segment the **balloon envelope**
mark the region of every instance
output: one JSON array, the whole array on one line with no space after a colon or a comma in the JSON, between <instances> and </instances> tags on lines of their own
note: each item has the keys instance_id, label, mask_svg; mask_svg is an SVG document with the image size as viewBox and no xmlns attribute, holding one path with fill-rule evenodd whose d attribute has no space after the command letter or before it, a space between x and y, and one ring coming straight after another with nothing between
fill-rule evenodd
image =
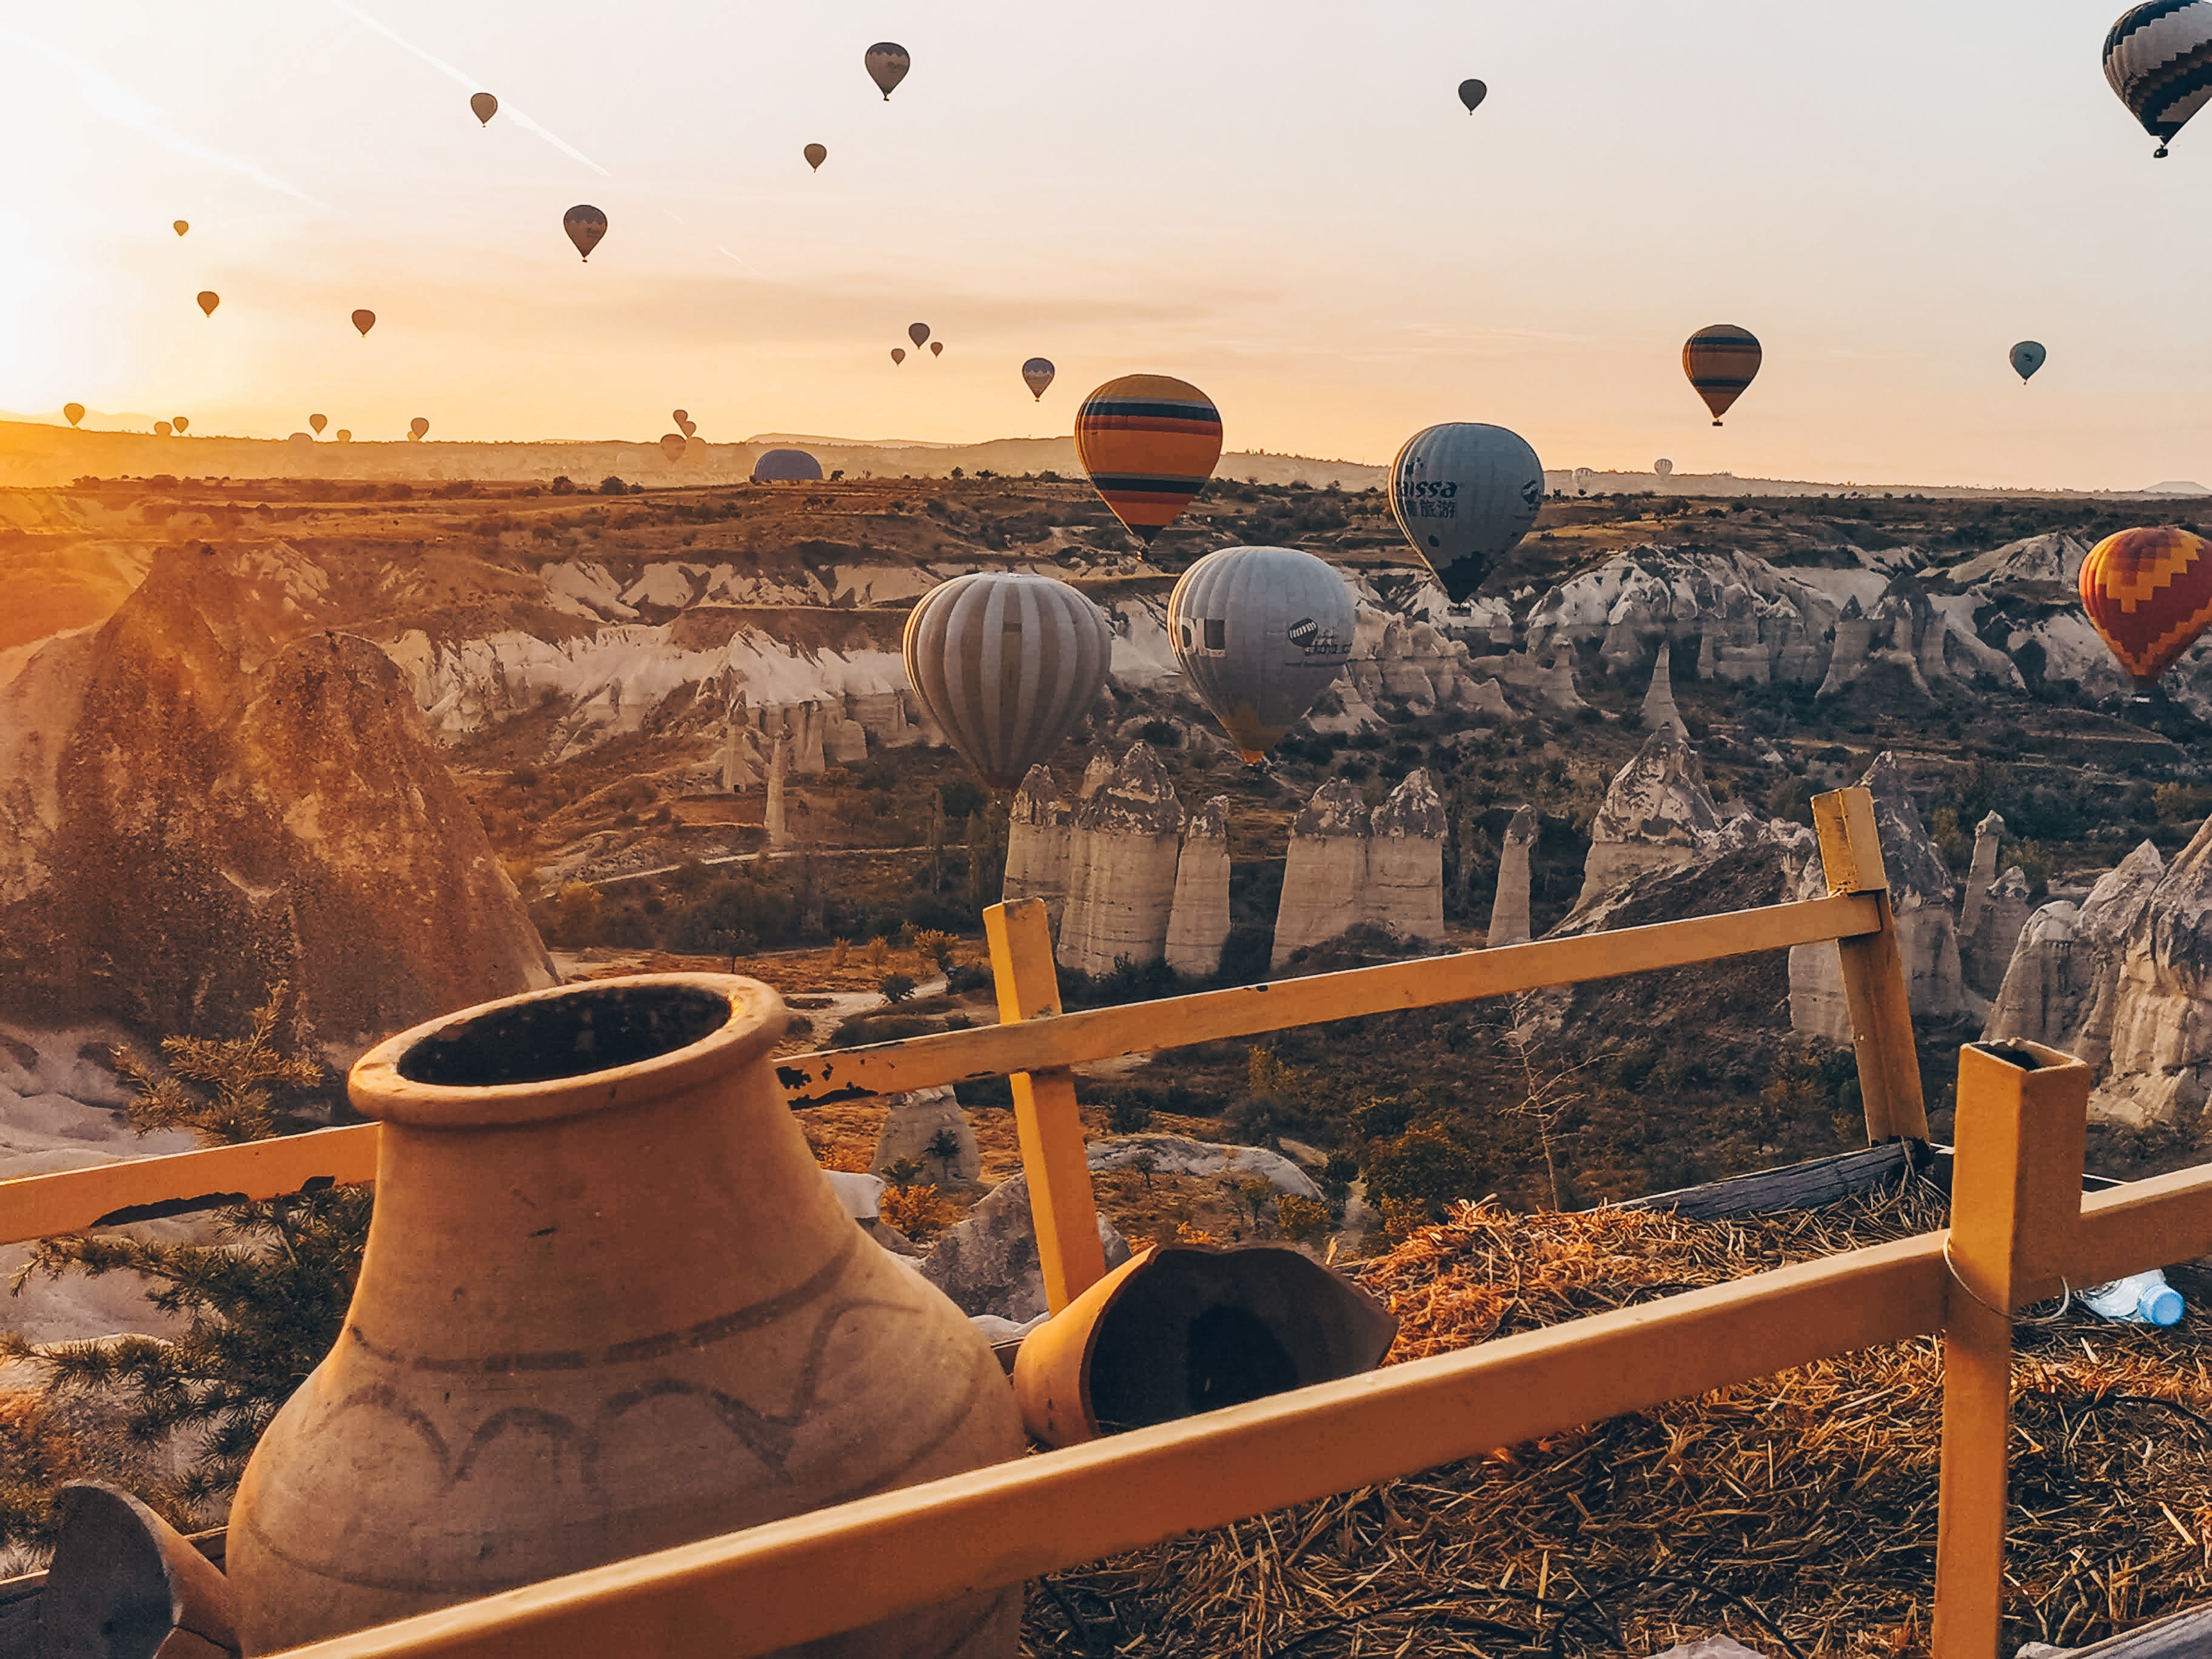
<instances>
[{"instance_id":1,"label":"balloon envelope","mask_svg":"<svg viewBox=\"0 0 2212 1659\"><path fill-rule=\"evenodd\" d=\"M1662 478L1671 476L1674 465L1671 459L1662 458L1655 462L1655 473Z\"/></svg>"},{"instance_id":2,"label":"balloon envelope","mask_svg":"<svg viewBox=\"0 0 2212 1659\"><path fill-rule=\"evenodd\" d=\"M864 59L866 72L887 100L894 88L903 80L911 66L911 58L903 47L895 43L878 42L867 49Z\"/></svg>"},{"instance_id":3,"label":"balloon envelope","mask_svg":"<svg viewBox=\"0 0 2212 1659\"><path fill-rule=\"evenodd\" d=\"M173 222L173 229L177 236L183 237L189 230L189 222L180 219Z\"/></svg>"},{"instance_id":4,"label":"balloon envelope","mask_svg":"<svg viewBox=\"0 0 2212 1659\"><path fill-rule=\"evenodd\" d=\"M64 405L63 411L69 422L73 428L78 426L86 412L84 405L72 402Z\"/></svg>"},{"instance_id":5,"label":"balloon envelope","mask_svg":"<svg viewBox=\"0 0 2212 1659\"><path fill-rule=\"evenodd\" d=\"M1074 436L1079 461L1102 498L1133 535L1147 544L1176 518L1205 486L1222 451L1222 427L1218 411L1203 392L1188 382L1169 376L1134 374L1109 381L1090 394L1078 412Z\"/></svg>"},{"instance_id":6,"label":"balloon envelope","mask_svg":"<svg viewBox=\"0 0 2212 1659\"><path fill-rule=\"evenodd\" d=\"M471 108L482 124L487 125L498 110L498 101L495 96L487 92L481 91L472 94L469 101Z\"/></svg>"},{"instance_id":7,"label":"balloon envelope","mask_svg":"<svg viewBox=\"0 0 2212 1659\"><path fill-rule=\"evenodd\" d=\"M1221 549L1195 562L1180 579L1169 599L1168 623L1171 646L1189 684L1214 714L1249 763L1255 763L1302 718L1350 659L1358 614L1351 592L1334 568L1312 555L1288 548L1259 546Z\"/></svg>"},{"instance_id":8,"label":"balloon envelope","mask_svg":"<svg viewBox=\"0 0 2212 1659\"><path fill-rule=\"evenodd\" d=\"M2120 532L2100 543L2086 557L2079 575L2079 592L2088 619L2139 687L2148 688L2193 644L2212 618L2212 544L2177 528L2141 528Z\"/></svg>"},{"instance_id":9,"label":"balloon envelope","mask_svg":"<svg viewBox=\"0 0 2212 1659\"><path fill-rule=\"evenodd\" d=\"M351 320L360 334L365 337L374 325L376 319L374 312L364 308L355 310L351 314Z\"/></svg>"},{"instance_id":10,"label":"balloon envelope","mask_svg":"<svg viewBox=\"0 0 2212 1659\"><path fill-rule=\"evenodd\" d=\"M585 260L603 238L608 229L608 219L603 211L590 204L578 204L567 210L563 216L563 229Z\"/></svg>"},{"instance_id":11,"label":"balloon envelope","mask_svg":"<svg viewBox=\"0 0 2212 1659\"><path fill-rule=\"evenodd\" d=\"M2024 341L2014 345L2010 353L2010 364L2025 383L2037 373L2047 359L2047 349L2038 342Z\"/></svg>"},{"instance_id":12,"label":"balloon envelope","mask_svg":"<svg viewBox=\"0 0 2212 1659\"><path fill-rule=\"evenodd\" d=\"M755 482L811 482L821 480L824 475L818 460L806 451L794 448L778 448L765 452L756 461L751 476Z\"/></svg>"},{"instance_id":13,"label":"balloon envelope","mask_svg":"<svg viewBox=\"0 0 2212 1659\"><path fill-rule=\"evenodd\" d=\"M892 348L890 355L896 364L902 364L905 359L907 353L904 348Z\"/></svg>"},{"instance_id":14,"label":"balloon envelope","mask_svg":"<svg viewBox=\"0 0 2212 1659\"><path fill-rule=\"evenodd\" d=\"M681 407L672 411L672 422L679 427L689 418L688 410Z\"/></svg>"},{"instance_id":15,"label":"balloon envelope","mask_svg":"<svg viewBox=\"0 0 2212 1659\"><path fill-rule=\"evenodd\" d=\"M183 416L172 416L171 423L175 432L181 434L186 431L190 423L188 418Z\"/></svg>"},{"instance_id":16,"label":"balloon envelope","mask_svg":"<svg viewBox=\"0 0 2212 1659\"><path fill-rule=\"evenodd\" d=\"M679 432L665 434L658 442L666 459L673 463L684 454L686 445L686 438Z\"/></svg>"},{"instance_id":17,"label":"balloon envelope","mask_svg":"<svg viewBox=\"0 0 2212 1659\"><path fill-rule=\"evenodd\" d=\"M308 424L314 434L319 435L327 427L327 416L320 413L313 413L309 416Z\"/></svg>"},{"instance_id":18,"label":"balloon envelope","mask_svg":"<svg viewBox=\"0 0 2212 1659\"><path fill-rule=\"evenodd\" d=\"M1459 99L1471 114L1479 106L1486 96L1486 84L1481 80L1470 78L1461 82L1458 88Z\"/></svg>"},{"instance_id":19,"label":"balloon envelope","mask_svg":"<svg viewBox=\"0 0 2212 1659\"><path fill-rule=\"evenodd\" d=\"M1732 325L1715 325L1698 331L1686 341L1682 353L1685 372L1713 416L1713 425L1722 425L1721 417L1753 380L1764 358L1759 343L1748 331Z\"/></svg>"},{"instance_id":20,"label":"balloon envelope","mask_svg":"<svg viewBox=\"0 0 2212 1659\"><path fill-rule=\"evenodd\" d=\"M927 323L916 322L909 325L907 333L915 346L919 349L928 339L932 331Z\"/></svg>"},{"instance_id":21,"label":"balloon envelope","mask_svg":"<svg viewBox=\"0 0 2212 1659\"><path fill-rule=\"evenodd\" d=\"M334 437L337 441L343 443L350 441L352 434L349 429L340 428L334 434Z\"/></svg>"},{"instance_id":22,"label":"balloon envelope","mask_svg":"<svg viewBox=\"0 0 2212 1659\"><path fill-rule=\"evenodd\" d=\"M1408 440L1393 461L1389 484L1389 501L1402 532L1431 568L1453 603L1463 603L1475 592L1494 562L1515 547L1533 525L1544 498L1545 484L1541 459L1524 439L1506 428L1485 423L1455 422L1429 427Z\"/></svg>"},{"instance_id":23,"label":"balloon envelope","mask_svg":"<svg viewBox=\"0 0 2212 1659\"><path fill-rule=\"evenodd\" d=\"M936 340L930 343L929 349L933 356L941 355L944 349L944 343L940 340Z\"/></svg>"},{"instance_id":24,"label":"balloon envelope","mask_svg":"<svg viewBox=\"0 0 2212 1659\"><path fill-rule=\"evenodd\" d=\"M204 314L211 317L220 303L219 295L212 291L201 291L197 296L197 302Z\"/></svg>"},{"instance_id":25,"label":"balloon envelope","mask_svg":"<svg viewBox=\"0 0 2212 1659\"><path fill-rule=\"evenodd\" d=\"M156 421L154 429L156 435L166 437L172 434L173 429L171 423L167 421Z\"/></svg>"},{"instance_id":26,"label":"balloon envelope","mask_svg":"<svg viewBox=\"0 0 2212 1659\"><path fill-rule=\"evenodd\" d=\"M426 434L431 424L426 417L416 416L410 422L410 431L412 437L418 440Z\"/></svg>"},{"instance_id":27,"label":"balloon envelope","mask_svg":"<svg viewBox=\"0 0 2212 1659\"><path fill-rule=\"evenodd\" d=\"M817 143L805 145L803 155L811 169L817 171L828 155L826 147Z\"/></svg>"},{"instance_id":28,"label":"balloon envelope","mask_svg":"<svg viewBox=\"0 0 2212 1659\"><path fill-rule=\"evenodd\" d=\"M678 422L678 428L687 440L695 435L696 429L696 422L686 418Z\"/></svg>"},{"instance_id":29,"label":"balloon envelope","mask_svg":"<svg viewBox=\"0 0 2212 1659\"><path fill-rule=\"evenodd\" d=\"M2103 65L2109 85L2148 133L2160 142L2155 155L2166 156L2168 143L2212 96L2212 76L2206 70L2212 58L2212 4L2206 0L2150 0L2133 7L2113 24L2104 46Z\"/></svg>"},{"instance_id":30,"label":"balloon envelope","mask_svg":"<svg viewBox=\"0 0 2212 1659\"><path fill-rule=\"evenodd\" d=\"M1055 366L1048 360L1040 357L1034 357L1024 362L1021 371L1023 380L1038 401L1054 379L1056 373Z\"/></svg>"},{"instance_id":31,"label":"balloon envelope","mask_svg":"<svg viewBox=\"0 0 2212 1659\"><path fill-rule=\"evenodd\" d=\"M915 696L988 784L1003 790L1017 787L1031 766L1046 759L1099 699L1109 665L1114 628L1097 606L1071 586L1048 576L984 571L961 576L932 589L912 611L903 637L904 665Z\"/></svg>"}]
</instances>

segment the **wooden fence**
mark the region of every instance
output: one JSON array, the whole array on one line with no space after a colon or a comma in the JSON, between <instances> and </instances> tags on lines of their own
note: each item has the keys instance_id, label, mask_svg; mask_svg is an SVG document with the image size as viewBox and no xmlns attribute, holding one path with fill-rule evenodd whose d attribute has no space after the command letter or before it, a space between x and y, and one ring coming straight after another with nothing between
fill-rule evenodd
<instances>
[{"instance_id":1,"label":"wooden fence","mask_svg":"<svg viewBox=\"0 0 2212 1659\"><path fill-rule=\"evenodd\" d=\"M2014 1045L1961 1051L1953 1230L1826 1259L892 1493L549 1581L296 1650L314 1659L415 1656L510 1659L617 1651L651 1659L743 1659L1151 1543L1879 1344L1941 1333L1947 1374L1934 1639L1939 1659L1994 1659L2000 1628L2012 1310L2050 1295L2212 1250L2212 1165L2083 1198L2081 1175L2088 1068L2049 1050ZM1870 1140L1925 1139L1926 1126L1893 919L1869 797L1856 789L1820 797L1814 807L1830 896L1817 901L1078 1013L1061 1012L1041 904L1000 906L988 916L1002 1024L787 1061L783 1079L795 1105L1010 1074L1051 1304L1056 1311L1102 1272L1071 1067L1092 1060L1832 940L1839 947ZM276 1195L313 1178L372 1179L376 1133L374 1126L0 1183L0 1240L31 1237L217 1195Z\"/></svg>"}]
</instances>

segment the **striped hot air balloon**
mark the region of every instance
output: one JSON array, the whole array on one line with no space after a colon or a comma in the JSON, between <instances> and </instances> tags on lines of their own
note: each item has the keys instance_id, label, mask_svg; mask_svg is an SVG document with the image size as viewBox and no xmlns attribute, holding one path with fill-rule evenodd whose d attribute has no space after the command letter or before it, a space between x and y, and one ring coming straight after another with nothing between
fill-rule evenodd
<instances>
[{"instance_id":1,"label":"striped hot air balloon","mask_svg":"<svg viewBox=\"0 0 2212 1659\"><path fill-rule=\"evenodd\" d=\"M2104 46L2103 63L2108 83L2148 133L2160 142L2154 156L2166 156L2168 143L2212 96L2212 0L2148 0L2130 9L2112 27Z\"/></svg>"},{"instance_id":2,"label":"striped hot air balloon","mask_svg":"<svg viewBox=\"0 0 2212 1659\"><path fill-rule=\"evenodd\" d=\"M1096 703L1107 680L1114 627L1096 605L1064 581L1028 573L981 572L955 578L928 592L911 611L902 641L905 668L916 697L991 787L1009 791L1018 787L1031 766L1046 759Z\"/></svg>"},{"instance_id":3,"label":"striped hot air balloon","mask_svg":"<svg viewBox=\"0 0 2212 1659\"><path fill-rule=\"evenodd\" d=\"M1683 362L1686 373L1713 416L1713 425L1721 426L1723 416L1757 375L1763 360L1759 341L1747 330L1734 325L1714 325L1694 333L1684 345Z\"/></svg>"},{"instance_id":4,"label":"striped hot air balloon","mask_svg":"<svg viewBox=\"0 0 2212 1659\"><path fill-rule=\"evenodd\" d=\"M1208 481L1223 447L1219 412L1202 392L1187 382L1165 375L1134 374L1120 377L1095 390L1079 410L1074 434L1079 461L1102 498L1133 535L1147 544L1176 520Z\"/></svg>"},{"instance_id":5,"label":"striped hot air balloon","mask_svg":"<svg viewBox=\"0 0 2212 1659\"><path fill-rule=\"evenodd\" d=\"M1168 623L1170 644L1188 680L1218 718L1248 764L1256 764L1308 711L1350 659L1358 617L1351 590L1334 568L1310 554L1285 547L1223 548L1200 559L1179 580L1169 599Z\"/></svg>"},{"instance_id":6,"label":"striped hot air balloon","mask_svg":"<svg viewBox=\"0 0 2212 1659\"><path fill-rule=\"evenodd\" d=\"M2212 623L2212 544L2179 528L2140 528L2121 532L2100 542L2085 558L2079 577L2080 593L2087 618L2141 690L2148 690Z\"/></svg>"}]
</instances>

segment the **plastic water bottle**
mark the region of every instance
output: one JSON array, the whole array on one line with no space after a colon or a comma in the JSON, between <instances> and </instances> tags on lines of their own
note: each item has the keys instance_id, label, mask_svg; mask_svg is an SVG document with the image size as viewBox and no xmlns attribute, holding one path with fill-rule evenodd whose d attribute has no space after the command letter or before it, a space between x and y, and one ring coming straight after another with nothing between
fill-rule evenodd
<instances>
[{"instance_id":1,"label":"plastic water bottle","mask_svg":"<svg viewBox=\"0 0 2212 1659\"><path fill-rule=\"evenodd\" d=\"M2080 1297L2097 1314L2117 1322L2168 1327L2179 1323L2186 1310L2181 1295L2166 1282L2160 1270L2152 1269L2088 1289Z\"/></svg>"}]
</instances>

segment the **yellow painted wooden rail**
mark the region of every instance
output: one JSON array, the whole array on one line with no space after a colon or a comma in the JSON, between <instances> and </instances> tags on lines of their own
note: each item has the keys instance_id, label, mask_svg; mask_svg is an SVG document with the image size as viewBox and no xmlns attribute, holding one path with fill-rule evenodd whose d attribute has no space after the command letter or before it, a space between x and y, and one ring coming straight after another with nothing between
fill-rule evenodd
<instances>
[{"instance_id":1,"label":"yellow painted wooden rail","mask_svg":"<svg viewBox=\"0 0 2212 1659\"><path fill-rule=\"evenodd\" d=\"M434 1655L468 1659L617 1651L653 1659L744 1659L1170 1537L1486 1452L1490 1449L1884 1342L1942 1333L1948 1362L1935 1640L1940 1659L1993 1659L1999 1626L2011 1324L2001 1310L2212 1249L2212 1165L2083 1199L2079 1175L2089 1073L2066 1056L2017 1046L1961 1051L1954 1231L1811 1263L877 1498L562 1577L295 1651L315 1659ZM1075 1014L1062 1013L1040 904L999 906L988 918L1002 1024L787 1061L784 1079L796 1104L1010 1073L1051 1302L1056 1310L1101 1270L1070 1067L1090 1060L1830 940L1838 943L1870 1139L1927 1137L1895 926L1869 797L1857 789L1819 797L1814 809L1830 897L1808 902ZM213 1192L274 1195L314 1175L359 1181L373 1174L374 1128L331 1131L236 1152L228 1149L0 1183L0 1240L79 1227L130 1208Z\"/></svg>"}]
</instances>

